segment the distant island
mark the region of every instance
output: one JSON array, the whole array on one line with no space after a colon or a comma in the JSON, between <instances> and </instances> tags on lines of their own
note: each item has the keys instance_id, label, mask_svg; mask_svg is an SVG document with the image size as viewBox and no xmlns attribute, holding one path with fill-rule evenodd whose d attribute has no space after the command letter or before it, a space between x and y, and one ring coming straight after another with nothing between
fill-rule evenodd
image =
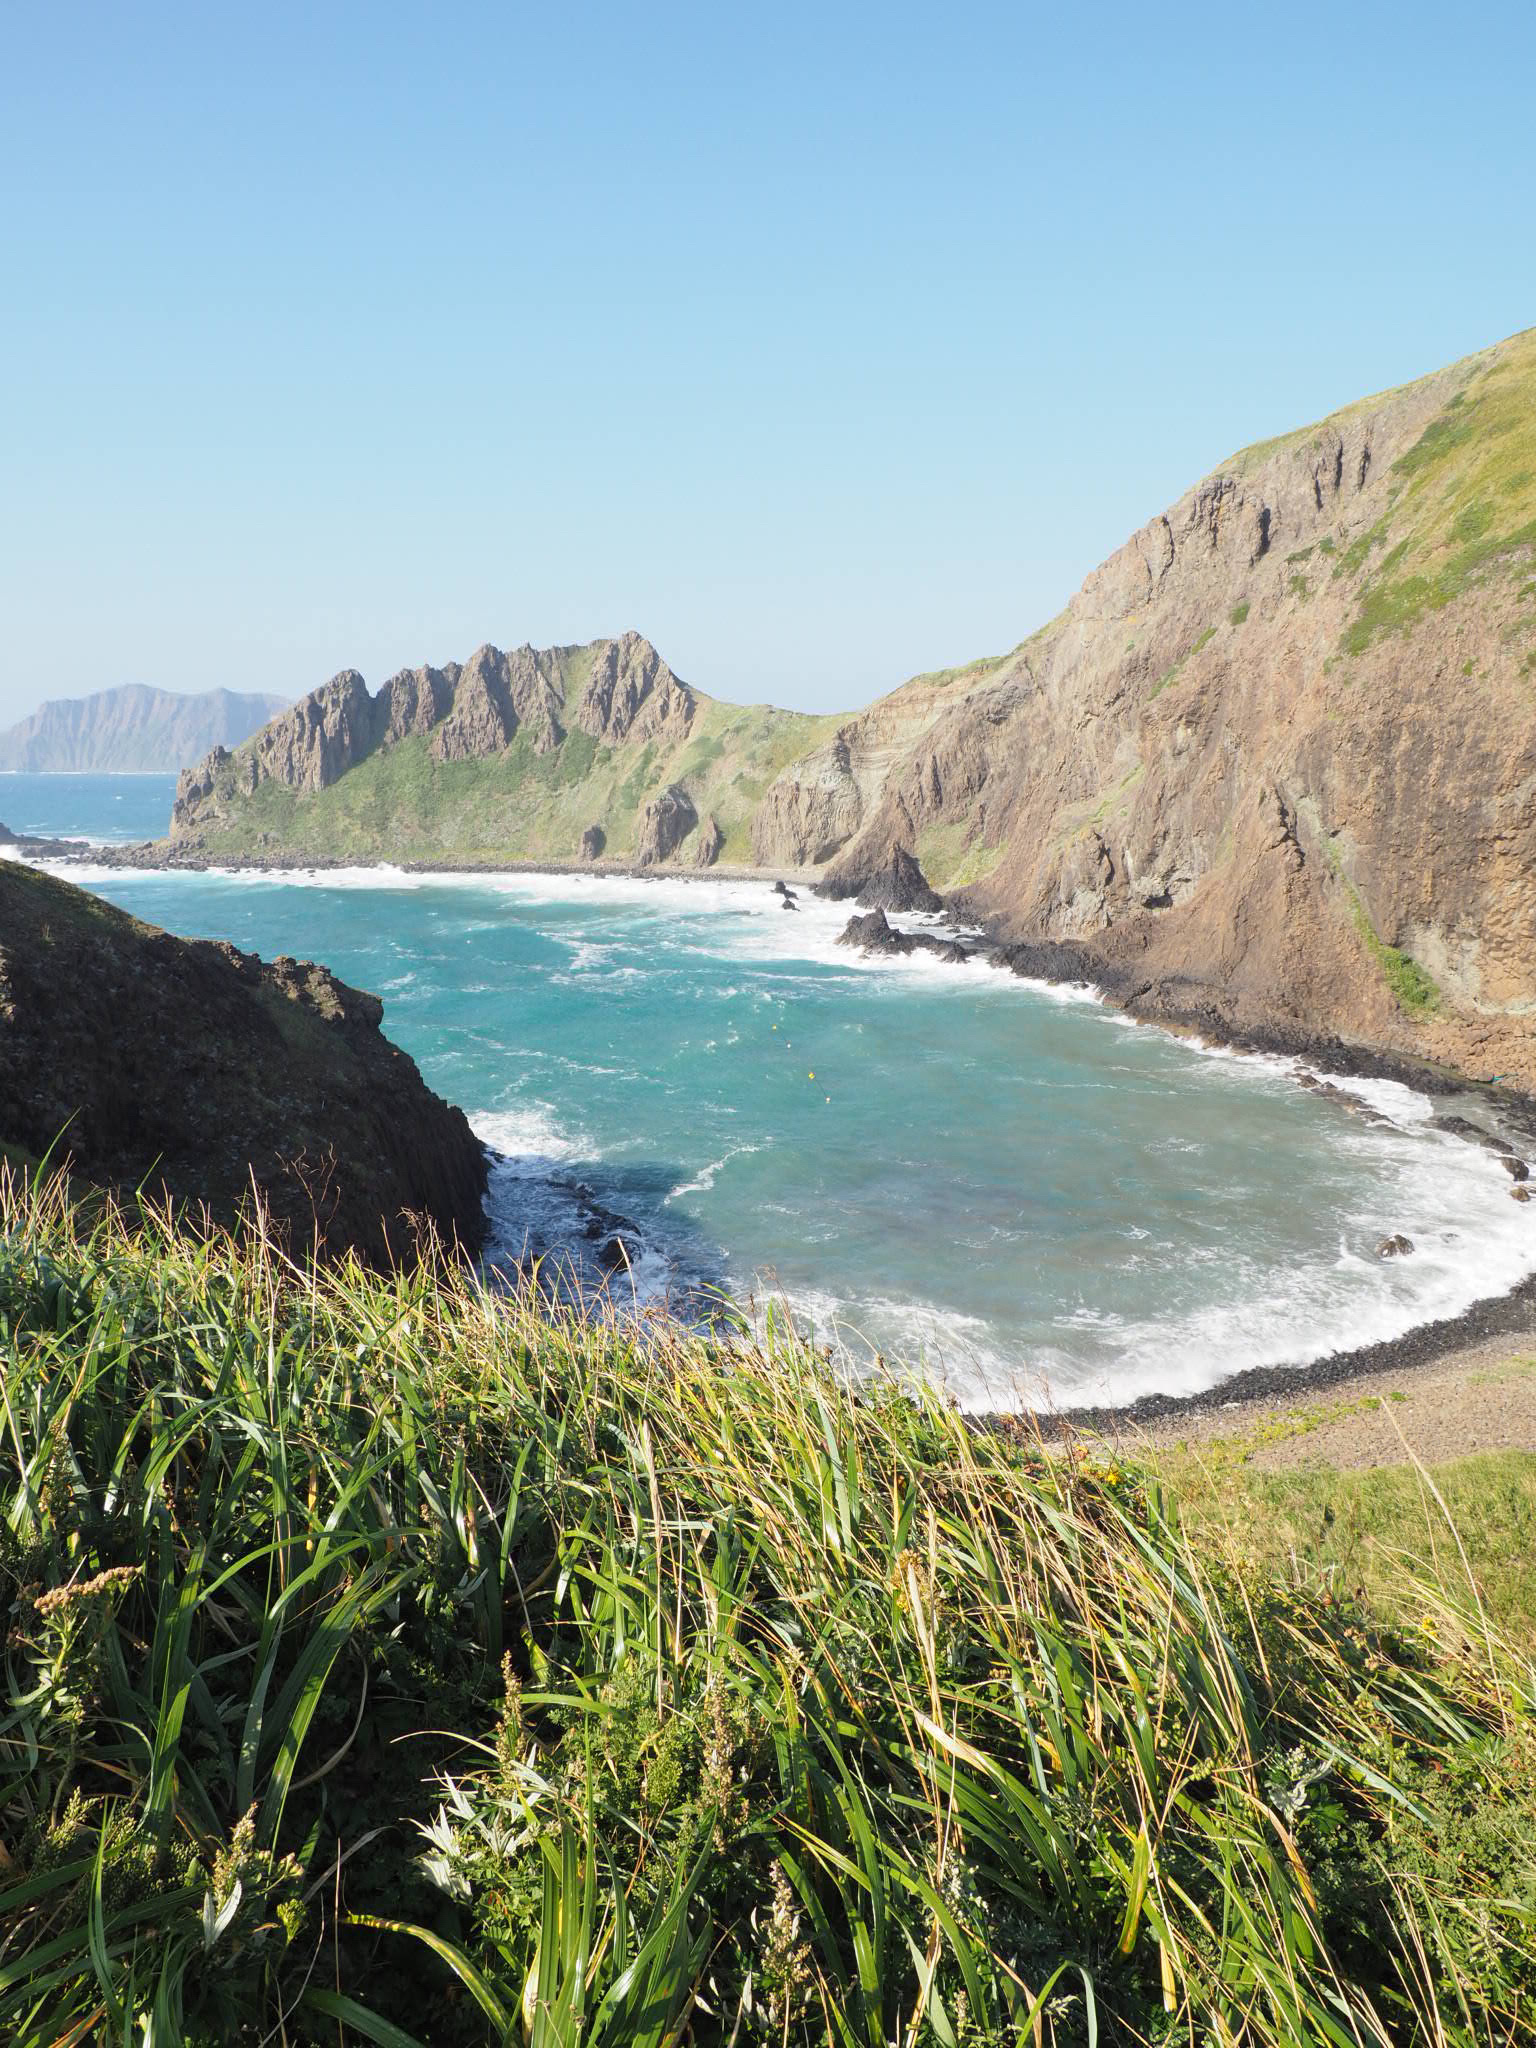
<instances>
[{"instance_id":1,"label":"distant island","mask_svg":"<svg viewBox=\"0 0 1536 2048\"><path fill-rule=\"evenodd\" d=\"M0 732L0 772L54 773L175 772L219 746L236 747L286 708L287 696L260 693L238 694L222 688L188 695L131 683L82 697L49 701L28 718Z\"/></svg>"}]
</instances>

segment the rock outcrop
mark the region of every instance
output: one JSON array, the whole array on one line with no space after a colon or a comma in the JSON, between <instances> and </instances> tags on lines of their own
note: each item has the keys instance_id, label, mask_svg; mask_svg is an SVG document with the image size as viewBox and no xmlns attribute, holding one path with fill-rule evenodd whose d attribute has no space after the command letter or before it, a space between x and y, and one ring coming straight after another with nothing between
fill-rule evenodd
<instances>
[{"instance_id":1,"label":"rock outcrop","mask_svg":"<svg viewBox=\"0 0 1536 2048\"><path fill-rule=\"evenodd\" d=\"M718 823L712 814L704 819L699 831L694 854L695 864L702 869L712 866L718 861L724 843L724 836Z\"/></svg>"},{"instance_id":2,"label":"rock outcrop","mask_svg":"<svg viewBox=\"0 0 1536 2048\"><path fill-rule=\"evenodd\" d=\"M943 909L943 898L930 887L910 849L898 845L891 849L888 859L872 872L861 877L851 873L847 867L820 885L820 892L836 900L853 896L865 910L935 913Z\"/></svg>"},{"instance_id":3,"label":"rock outcrop","mask_svg":"<svg viewBox=\"0 0 1536 2048\"><path fill-rule=\"evenodd\" d=\"M640 636L507 657L486 649L449 682L446 705L418 685L409 709L370 718L354 678L342 677L241 750L211 756L178 796L171 858L325 856L323 784L401 731L426 732L438 758L515 756L520 782L471 817L410 821L425 859L568 857L586 818L604 818L610 858L643 864L700 859L711 835L689 836L700 817L767 869L814 870L830 894L908 908L902 854L957 914L983 922L1020 958L1064 962L1139 1015L1277 1048L1327 1038L1536 1090L1536 339L1536 330L1304 430L1240 453L1147 523L1088 577L1062 614L1006 655L915 679L851 718L812 721L761 709L736 715L687 689ZM296 794L287 819L241 808L271 776ZM386 819L341 849L351 858L400 857Z\"/></svg>"},{"instance_id":4,"label":"rock outcrop","mask_svg":"<svg viewBox=\"0 0 1536 2048\"><path fill-rule=\"evenodd\" d=\"M254 1191L295 1253L316 1245L329 1258L351 1251L378 1265L410 1255L428 1230L472 1250L482 1239L486 1157L461 1112L430 1093L410 1058L383 1037L379 999L348 987L320 967L283 958L267 964L228 945L174 938L47 874L0 861L0 1140L38 1157L52 1148L86 1179L131 1195L139 1187L206 1209L225 1224L251 1212Z\"/></svg>"},{"instance_id":5,"label":"rock outcrop","mask_svg":"<svg viewBox=\"0 0 1536 2048\"><path fill-rule=\"evenodd\" d=\"M596 824L590 824L583 830L580 843L580 857L586 862L594 862L602 856L606 845L606 836L602 827Z\"/></svg>"},{"instance_id":6,"label":"rock outcrop","mask_svg":"<svg viewBox=\"0 0 1536 2048\"><path fill-rule=\"evenodd\" d=\"M574 710L574 723L595 738L614 745L631 739L654 742L685 737L694 716L695 695L677 679L652 645L639 634L628 632L615 641L598 643L594 649L588 679Z\"/></svg>"},{"instance_id":7,"label":"rock outcrop","mask_svg":"<svg viewBox=\"0 0 1536 2048\"><path fill-rule=\"evenodd\" d=\"M643 867L666 861L698 823L697 814L686 790L675 784L667 787L645 805L640 817L637 841L637 861Z\"/></svg>"},{"instance_id":8,"label":"rock outcrop","mask_svg":"<svg viewBox=\"0 0 1536 2048\"><path fill-rule=\"evenodd\" d=\"M866 955L907 956L917 952L927 952L949 964L963 964L971 958L973 950L954 940L946 940L929 933L904 932L891 926L883 909L876 909L849 919L837 942L855 949Z\"/></svg>"}]
</instances>

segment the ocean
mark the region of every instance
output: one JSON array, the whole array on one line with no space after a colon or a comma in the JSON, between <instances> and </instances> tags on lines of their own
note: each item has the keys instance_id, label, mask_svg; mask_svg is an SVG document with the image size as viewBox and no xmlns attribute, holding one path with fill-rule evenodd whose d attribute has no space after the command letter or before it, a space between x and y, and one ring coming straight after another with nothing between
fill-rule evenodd
<instances>
[{"instance_id":1,"label":"ocean","mask_svg":"<svg viewBox=\"0 0 1536 2048\"><path fill-rule=\"evenodd\" d=\"M284 876L137 873L91 867L74 875L139 916L186 935L227 937L246 950L313 958L384 998L384 1029L415 1057L430 1085L462 1106L496 1156L489 1199L493 1260L573 1258L593 1285L593 1219L622 1218L632 1260L608 1284L625 1306L669 1302L691 1313L716 1288L749 1307L783 1299L803 1325L858 1365L879 1359L929 1370L969 1408L1110 1401L1203 1390L1248 1367L1315 1360L1457 1312L1536 1271L1536 1207L1511 1202L1508 1177L1487 1152L1430 1129L1431 1102L1395 1082L1347 1083L1355 1099L1391 1119L1377 1127L1298 1085L1295 1063L1208 1050L1125 1020L1088 991L1033 985L981 964L860 960L835 943L850 910L808 897L786 912L764 882L537 875L421 877L383 869ZM13 828L122 839L164 829L172 778L0 776L0 817ZM1376 1243L1394 1231L1413 1239L1412 1256L1383 1261Z\"/></svg>"}]
</instances>

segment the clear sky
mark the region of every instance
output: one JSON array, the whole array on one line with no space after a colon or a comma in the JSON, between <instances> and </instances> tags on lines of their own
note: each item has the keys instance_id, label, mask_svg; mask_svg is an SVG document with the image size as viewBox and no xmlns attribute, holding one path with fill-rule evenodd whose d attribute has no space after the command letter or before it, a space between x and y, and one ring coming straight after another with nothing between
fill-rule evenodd
<instances>
[{"instance_id":1,"label":"clear sky","mask_svg":"<svg viewBox=\"0 0 1536 2048\"><path fill-rule=\"evenodd\" d=\"M1536 323L1536 8L1220 7L834 6L166 6L142 5L9 6L0 15L0 724L43 700L127 681L304 692L349 663L376 685L400 665L465 656L478 642L571 641L638 627L685 678L714 693L830 710L859 703L914 671L1009 647L1057 610L1097 560L1229 452Z\"/></svg>"}]
</instances>

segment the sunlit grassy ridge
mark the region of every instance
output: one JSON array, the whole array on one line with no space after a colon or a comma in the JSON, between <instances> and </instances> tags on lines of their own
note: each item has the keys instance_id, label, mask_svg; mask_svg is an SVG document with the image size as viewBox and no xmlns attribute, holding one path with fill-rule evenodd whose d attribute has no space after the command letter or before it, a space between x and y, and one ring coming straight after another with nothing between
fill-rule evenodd
<instances>
[{"instance_id":1,"label":"sunlit grassy ridge","mask_svg":"<svg viewBox=\"0 0 1536 2048\"><path fill-rule=\"evenodd\" d=\"M1443 372L1456 387L1413 445L1392 461L1389 510L1366 531L1350 535L1342 549L1330 537L1319 546L1334 557L1331 573L1337 580L1367 572L1340 645L1344 655L1359 655L1380 639L1410 632L1422 617L1445 609L1468 592L1529 577L1536 558L1536 330L1530 329ZM1317 441L1328 430L1345 428L1401 393L1389 392L1350 405L1322 422L1244 449L1222 466L1223 473L1249 477L1277 453ZM1312 578L1299 575L1291 580L1295 594L1304 601ZM1294 564L1312 555L1310 547L1290 557Z\"/></svg>"},{"instance_id":2,"label":"sunlit grassy ridge","mask_svg":"<svg viewBox=\"0 0 1536 2048\"><path fill-rule=\"evenodd\" d=\"M756 804L781 768L819 741L838 721L764 707L737 707L702 697L688 735L680 744L608 747L576 728L543 755L520 730L505 749L485 757L443 762L433 758L427 738L412 737L373 753L325 789L302 794L274 780L263 781L250 795L226 794L227 814L207 827L202 848L209 858L263 855L328 861L410 859L441 865L502 862L508 859L576 860L585 827L603 825L608 858L633 858L643 804L672 782L686 787L701 819L713 815L725 840L719 857L727 862L750 860L749 821Z\"/></svg>"},{"instance_id":3,"label":"sunlit grassy ridge","mask_svg":"<svg viewBox=\"0 0 1536 2048\"><path fill-rule=\"evenodd\" d=\"M463 1275L294 1272L266 1252L103 1219L82 1231L56 1196L0 1185L0 1466L7 1685L0 1716L0 2032L10 2041L828 2042L1484 2043L1519 2039L1536 1993L1530 1670L1489 1626L1458 1567L1413 1589L1424 1625L1394 1632L1370 1608L1190 1540L1156 1479L1014 1428L976 1431L937 1399L850 1389L782 1324L758 1338L557 1313L529 1294L496 1301Z\"/></svg>"}]
</instances>

